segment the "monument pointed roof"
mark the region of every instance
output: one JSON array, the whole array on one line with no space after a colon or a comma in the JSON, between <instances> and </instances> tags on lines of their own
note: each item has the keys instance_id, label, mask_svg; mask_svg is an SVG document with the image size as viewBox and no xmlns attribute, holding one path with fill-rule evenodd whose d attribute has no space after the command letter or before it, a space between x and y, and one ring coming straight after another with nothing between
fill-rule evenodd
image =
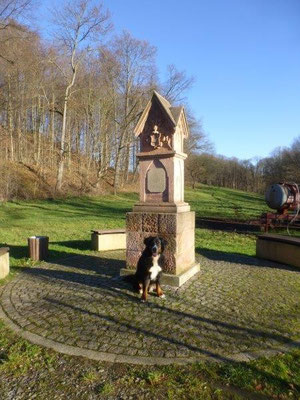
<instances>
[{"instance_id":1,"label":"monument pointed roof","mask_svg":"<svg viewBox=\"0 0 300 400\"><path fill-rule=\"evenodd\" d=\"M158 92L154 90L151 98L147 104L134 130L135 136L139 136L142 132L146 123L151 107L156 99L157 100L162 109L166 115L166 116L174 128L174 132L180 120L183 119L184 135L186 137L188 136L189 132L188 126L183 106L176 107L172 107L168 100L161 96Z\"/></svg>"},{"instance_id":2,"label":"monument pointed roof","mask_svg":"<svg viewBox=\"0 0 300 400\"><path fill-rule=\"evenodd\" d=\"M181 112L185 109L181 106L177 107L170 107L170 110L172 114L176 124L177 125L179 121L181 113Z\"/></svg>"}]
</instances>

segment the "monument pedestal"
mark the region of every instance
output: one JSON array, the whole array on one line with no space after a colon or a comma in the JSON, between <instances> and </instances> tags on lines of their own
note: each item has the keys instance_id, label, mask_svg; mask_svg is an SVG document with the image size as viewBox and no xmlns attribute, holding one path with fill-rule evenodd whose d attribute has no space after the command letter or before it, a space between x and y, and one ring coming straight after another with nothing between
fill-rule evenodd
<instances>
[{"instance_id":1,"label":"monument pedestal","mask_svg":"<svg viewBox=\"0 0 300 400\"><path fill-rule=\"evenodd\" d=\"M195 263L195 213L190 211L170 213L162 212L134 212L127 213L126 218L126 231L127 247L126 258L127 268L121 271L121 274L134 273L136 269L138 261L145 247L144 243L144 239L151 236L158 236L167 240L168 244L164 253L166 261L163 271L163 278L162 283L172 286L179 287L200 270L199 264Z\"/></svg>"}]
</instances>

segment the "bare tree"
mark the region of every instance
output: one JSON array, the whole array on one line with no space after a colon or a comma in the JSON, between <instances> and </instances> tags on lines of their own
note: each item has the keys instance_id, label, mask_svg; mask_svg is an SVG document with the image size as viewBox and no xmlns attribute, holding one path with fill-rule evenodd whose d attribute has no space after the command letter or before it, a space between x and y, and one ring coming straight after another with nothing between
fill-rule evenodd
<instances>
[{"instance_id":1,"label":"bare tree","mask_svg":"<svg viewBox=\"0 0 300 400\"><path fill-rule=\"evenodd\" d=\"M111 44L113 54L115 59L119 66L119 73L114 84L115 90L115 120L116 124L115 137L115 150L114 165L115 169L114 186L114 192L116 193L120 186L127 180L130 160L130 150L135 151L133 132L133 128L142 109L146 98L152 88L151 84L156 73L155 62L156 48L145 41L134 38L130 33L124 31L121 35L117 36Z\"/></svg>"},{"instance_id":2,"label":"bare tree","mask_svg":"<svg viewBox=\"0 0 300 400\"><path fill-rule=\"evenodd\" d=\"M185 98L184 94L187 90L191 88L194 82L194 78L187 76L185 71L180 71L172 64L167 67L167 80L163 83L162 88L164 96L172 103L177 102L181 102L182 103Z\"/></svg>"},{"instance_id":3,"label":"bare tree","mask_svg":"<svg viewBox=\"0 0 300 400\"><path fill-rule=\"evenodd\" d=\"M202 122L196 118L188 107L186 108L187 114L187 118L189 126L190 134L188 138L184 143L185 151L188 155L192 153L199 154L204 152L208 153L212 153L214 150L214 145L209 139L203 128Z\"/></svg>"},{"instance_id":4,"label":"bare tree","mask_svg":"<svg viewBox=\"0 0 300 400\"><path fill-rule=\"evenodd\" d=\"M89 46L93 41L97 40L111 28L109 12L103 10L102 3L98 6L93 6L91 0L78 0L68 2L60 11L56 10L54 13L54 21L57 28L55 34L60 53L65 55L65 63L63 64L56 59L50 60L55 64L62 74L65 82L65 88L63 106L63 115L62 128L60 142L60 153L57 176L56 190L61 190L63 178L65 153L65 142L68 105L72 90L76 80L77 74L85 53L89 50Z\"/></svg>"},{"instance_id":5,"label":"bare tree","mask_svg":"<svg viewBox=\"0 0 300 400\"><path fill-rule=\"evenodd\" d=\"M6 28L13 20L17 20L26 13L29 9L32 3L32 0L0 0L0 29L2 30Z\"/></svg>"},{"instance_id":6,"label":"bare tree","mask_svg":"<svg viewBox=\"0 0 300 400\"><path fill-rule=\"evenodd\" d=\"M0 33L11 27L14 29L10 30L10 35L4 35L2 33L0 43L4 43L11 42L15 40L19 40L21 35L24 40L24 33L28 31L25 29L27 28L16 22L25 18L33 4L33 0L0 0ZM0 54L0 58L11 64L15 62L6 55L1 49Z\"/></svg>"}]
</instances>

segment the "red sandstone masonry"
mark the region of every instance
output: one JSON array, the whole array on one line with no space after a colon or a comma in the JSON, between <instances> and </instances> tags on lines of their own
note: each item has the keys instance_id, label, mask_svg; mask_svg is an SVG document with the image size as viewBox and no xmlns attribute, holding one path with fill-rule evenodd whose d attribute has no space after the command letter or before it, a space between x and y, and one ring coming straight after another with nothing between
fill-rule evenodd
<instances>
[{"instance_id":1,"label":"red sandstone masonry","mask_svg":"<svg viewBox=\"0 0 300 400\"><path fill-rule=\"evenodd\" d=\"M195 262L194 241L194 226L195 212L189 212L161 214L157 213L141 213L129 212L126 218L128 228L127 231L127 268L134 269L136 268L139 257L145 248L144 239L151 236L159 236L167 240L168 244L165 252L166 262L164 272L175 275L186 270Z\"/></svg>"}]
</instances>

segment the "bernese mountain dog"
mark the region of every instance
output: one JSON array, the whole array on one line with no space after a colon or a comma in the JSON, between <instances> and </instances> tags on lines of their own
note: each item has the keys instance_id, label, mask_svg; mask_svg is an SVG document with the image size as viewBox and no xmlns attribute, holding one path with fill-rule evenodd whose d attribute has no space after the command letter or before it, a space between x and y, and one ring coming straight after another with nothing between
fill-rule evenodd
<instances>
[{"instance_id":1,"label":"bernese mountain dog","mask_svg":"<svg viewBox=\"0 0 300 400\"><path fill-rule=\"evenodd\" d=\"M144 240L145 248L138 262L136 271L135 276L136 285L139 292L142 296L141 299L143 302L147 301L148 291L149 293L155 284L156 287L156 292L159 297L164 298L165 296L161 288L160 282L162 274L162 270L165 261L165 257L163 253L167 243L165 239L158 237L149 237Z\"/></svg>"}]
</instances>

